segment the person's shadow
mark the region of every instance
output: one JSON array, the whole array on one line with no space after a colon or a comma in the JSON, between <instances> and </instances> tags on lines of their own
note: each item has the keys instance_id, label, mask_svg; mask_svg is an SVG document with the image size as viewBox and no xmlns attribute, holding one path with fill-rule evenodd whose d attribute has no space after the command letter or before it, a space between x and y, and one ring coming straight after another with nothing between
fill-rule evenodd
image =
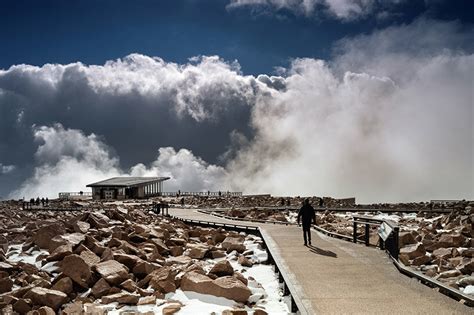
<instances>
[{"instance_id":1,"label":"person's shadow","mask_svg":"<svg viewBox=\"0 0 474 315\"><path fill-rule=\"evenodd\" d=\"M337 254L331 251L322 249L317 247L313 245L308 245L308 247L312 253L313 253L330 257L337 258Z\"/></svg>"}]
</instances>

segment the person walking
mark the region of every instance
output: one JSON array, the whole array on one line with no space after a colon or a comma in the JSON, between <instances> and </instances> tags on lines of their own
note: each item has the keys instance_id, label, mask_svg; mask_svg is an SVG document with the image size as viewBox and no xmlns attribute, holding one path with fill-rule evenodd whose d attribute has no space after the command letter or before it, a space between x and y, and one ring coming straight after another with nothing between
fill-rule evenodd
<instances>
[{"instance_id":1,"label":"person walking","mask_svg":"<svg viewBox=\"0 0 474 315\"><path fill-rule=\"evenodd\" d=\"M303 205L300 209L298 213L297 220L298 225L300 225L300 219L302 219L302 225L304 242L304 246L307 246L309 241L309 245L311 245L311 222L316 223L315 209L310 205L309 200L307 197L304 201Z\"/></svg>"}]
</instances>

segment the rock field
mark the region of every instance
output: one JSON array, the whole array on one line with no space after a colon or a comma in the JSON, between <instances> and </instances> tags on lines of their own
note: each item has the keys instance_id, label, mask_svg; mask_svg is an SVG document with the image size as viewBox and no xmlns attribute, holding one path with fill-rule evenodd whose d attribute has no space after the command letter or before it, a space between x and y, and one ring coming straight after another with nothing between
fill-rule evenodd
<instances>
[{"instance_id":1,"label":"rock field","mask_svg":"<svg viewBox=\"0 0 474 315\"><path fill-rule=\"evenodd\" d=\"M139 203L125 203L120 206L111 204L101 207L99 202L95 202L79 211L23 211L19 202L11 201L0 202L0 308L3 314L83 314L105 314L134 307L135 312L125 314L172 314L187 306L181 301L171 298L172 294L178 295L185 291L231 301L226 309L216 314L267 314L268 296L260 283L246 274L255 266L259 266L266 261L266 253L261 246L262 241L259 237L220 229L192 227L177 221L146 213L147 205ZM52 201L51 207L70 206L69 202ZM136 310L152 305L149 312Z\"/></svg>"}]
</instances>

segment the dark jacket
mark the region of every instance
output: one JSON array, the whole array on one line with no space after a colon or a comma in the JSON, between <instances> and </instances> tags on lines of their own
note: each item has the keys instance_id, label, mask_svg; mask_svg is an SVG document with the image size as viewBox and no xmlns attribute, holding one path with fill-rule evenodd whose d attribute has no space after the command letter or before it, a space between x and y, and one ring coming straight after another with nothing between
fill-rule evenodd
<instances>
[{"instance_id":1,"label":"dark jacket","mask_svg":"<svg viewBox=\"0 0 474 315\"><path fill-rule=\"evenodd\" d=\"M302 221L303 225L310 225L312 220L314 224L316 224L315 209L310 205L304 205L302 206L304 207L300 208L297 219L298 225L300 221L300 218L302 218Z\"/></svg>"}]
</instances>

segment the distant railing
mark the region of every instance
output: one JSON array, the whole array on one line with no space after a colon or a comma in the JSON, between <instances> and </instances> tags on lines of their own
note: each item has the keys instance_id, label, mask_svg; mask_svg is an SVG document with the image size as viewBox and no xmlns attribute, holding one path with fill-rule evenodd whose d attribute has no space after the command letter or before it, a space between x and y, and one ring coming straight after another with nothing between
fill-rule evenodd
<instances>
[{"instance_id":1,"label":"distant railing","mask_svg":"<svg viewBox=\"0 0 474 315\"><path fill-rule=\"evenodd\" d=\"M243 193L241 192L237 192L221 191L213 192L209 191L205 192L192 192L179 191L175 192L161 192L161 196L166 197L177 197L192 196L196 196L223 197L239 197L243 195Z\"/></svg>"},{"instance_id":2,"label":"distant railing","mask_svg":"<svg viewBox=\"0 0 474 315\"><path fill-rule=\"evenodd\" d=\"M356 243L359 241L358 236L358 232L357 228L358 224L362 224L366 227L364 228L365 233L363 242L364 242L366 246L370 245L369 241L370 235L370 226L378 226L379 244L381 249L386 249L391 256L396 260L398 260L399 250L399 228L398 224L392 221L384 219L378 219L368 216L357 215L353 215L353 242Z\"/></svg>"},{"instance_id":3,"label":"distant railing","mask_svg":"<svg viewBox=\"0 0 474 315\"><path fill-rule=\"evenodd\" d=\"M76 199L92 197L92 192L85 192L79 191L81 192L59 192L59 199L66 200L72 199Z\"/></svg>"}]
</instances>

